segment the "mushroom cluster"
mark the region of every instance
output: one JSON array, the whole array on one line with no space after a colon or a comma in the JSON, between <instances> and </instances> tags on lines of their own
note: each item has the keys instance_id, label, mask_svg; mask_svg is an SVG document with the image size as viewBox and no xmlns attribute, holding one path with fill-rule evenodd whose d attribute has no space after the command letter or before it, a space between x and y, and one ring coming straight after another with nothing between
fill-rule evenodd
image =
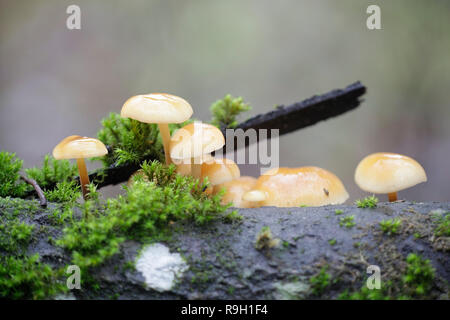
<instances>
[{"instance_id":1,"label":"mushroom cluster","mask_svg":"<svg viewBox=\"0 0 450 320\"><path fill-rule=\"evenodd\" d=\"M215 126L198 122L190 123L180 128L171 136L168 124L180 124L189 120L193 113L191 105L185 99L166 93L152 93L130 97L124 104L121 110L121 116L133 119L139 122L157 124L163 144L166 164L174 163L179 174L192 176L202 183L207 179L210 186L204 191L208 194L215 194L224 190L223 204L232 203L235 207L246 208L265 206L287 207L294 206L318 206L343 203L350 197L341 180L334 174L324 169L312 166L293 168L273 168L257 178L249 177L241 177L238 165L230 159L213 157L211 153L225 146L225 139L221 131ZM374 153L364 158L357 167L355 173L355 182L363 190L371 193L388 194L389 201L397 201L397 192L427 180L425 171L419 163L410 157L391 153ZM106 155L108 151L100 140L74 135L64 139L53 149L53 154L56 159L77 159L83 196L87 199L89 179L84 159ZM135 175L144 175L141 169L131 176L128 185L130 186Z\"/></svg>"}]
</instances>

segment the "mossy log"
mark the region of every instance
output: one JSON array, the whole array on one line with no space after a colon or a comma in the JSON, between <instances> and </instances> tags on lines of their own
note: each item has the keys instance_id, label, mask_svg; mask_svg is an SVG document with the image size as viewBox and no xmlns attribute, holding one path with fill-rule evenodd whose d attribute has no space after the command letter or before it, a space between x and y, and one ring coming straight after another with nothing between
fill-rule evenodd
<instances>
[{"instance_id":1,"label":"mossy log","mask_svg":"<svg viewBox=\"0 0 450 320\"><path fill-rule=\"evenodd\" d=\"M244 218L239 222L228 223L217 221L201 227L189 223L173 224L173 236L161 242L174 254L178 254L186 264L170 289L161 290L148 285L144 276L135 265L138 255L144 244L128 240L121 246L121 252L109 260L105 264L90 271L91 284L81 283L81 289L74 289L60 298L90 299L94 298L107 299L115 298L124 299L336 299L344 293L361 292L369 275L366 271L369 265L378 265L381 272L382 296L388 298L410 297L424 299L449 299L450 265L450 237L436 235L436 217L450 212L450 203L416 203L401 201L393 203L379 203L374 209L363 209L347 205L318 207L280 208L268 207L238 210ZM50 203L47 209L38 208L37 212L27 218L28 222L36 225L34 239L29 249L29 254L39 253L42 261L56 268L70 264L70 258L64 250L54 245L49 236L56 239L61 235L60 226L51 223L49 215L55 205ZM424 259L429 259L434 270L434 276L426 286L426 291L417 296L413 283L407 284L404 279L408 266L405 258L411 253L420 255ZM399 218L402 222L396 233L388 234L382 231L379 224L382 220ZM271 239L261 237L260 231L268 226L272 235ZM321 269L325 276L319 284L311 279L317 279ZM351 219L353 224L340 223Z\"/></svg>"}]
</instances>

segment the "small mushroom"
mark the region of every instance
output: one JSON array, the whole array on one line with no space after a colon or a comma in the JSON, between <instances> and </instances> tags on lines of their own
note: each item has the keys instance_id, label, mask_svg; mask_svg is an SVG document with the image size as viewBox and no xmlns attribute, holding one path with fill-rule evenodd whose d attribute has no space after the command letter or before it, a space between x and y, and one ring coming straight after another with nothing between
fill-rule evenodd
<instances>
[{"instance_id":1,"label":"small mushroom","mask_svg":"<svg viewBox=\"0 0 450 320\"><path fill-rule=\"evenodd\" d=\"M316 167L302 167L298 168L275 168L268 171L259 177L256 184L252 190L244 194L243 199L247 201L259 202L263 206L268 206L287 207L304 205L309 206L320 206L330 204L340 204L345 202L349 196L344 186L339 178L329 171Z\"/></svg>"},{"instance_id":2,"label":"small mushroom","mask_svg":"<svg viewBox=\"0 0 450 320\"><path fill-rule=\"evenodd\" d=\"M232 202L234 207L239 208L251 208L258 207L260 203L253 201L245 201L243 198L243 194L253 189L257 181L257 179L253 177L246 176L242 176L233 180L214 186L214 192L218 192L223 189L225 189L225 193L222 199L222 204L226 204Z\"/></svg>"},{"instance_id":3,"label":"small mushroom","mask_svg":"<svg viewBox=\"0 0 450 320\"><path fill-rule=\"evenodd\" d=\"M165 93L151 93L153 94L137 95L129 98L124 104L121 110L121 116L130 118L141 122L158 124L163 143L166 165L171 163L169 146L170 142L170 132L168 124L171 123L181 123L187 120L192 116L193 112L192 108L187 101L179 97Z\"/></svg>"},{"instance_id":4,"label":"small mushroom","mask_svg":"<svg viewBox=\"0 0 450 320\"><path fill-rule=\"evenodd\" d=\"M108 153L107 149L102 142L94 138L84 137L77 135L73 135L65 138L53 149L53 157L56 159L76 159L78 167L80 179L80 182L84 199L86 200L88 192L86 186L90 183L84 158L89 158L102 156Z\"/></svg>"},{"instance_id":5,"label":"small mushroom","mask_svg":"<svg viewBox=\"0 0 450 320\"><path fill-rule=\"evenodd\" d=\"M358 165L355 172L355 183L363 190L371 193L380 194L388 194L388 198L390 202L397 200L397 192L406 189L423 182L427 182L427 177L424 168L415 160L409 157L403 155L392 153L374 153L364 158Z\"/></svg>"},{"instance_id":6,"label":"small mushroom","mask_svg":"<svg viewBox=\"0 0 450 320\"><path fill-rule=\"evenodd\" d=\"M224 137L221 131L217 127L207 124L199 122L194 122L183 127L176 131L173 135L170 142L171 157L175 164L191 164L191 175L199 179L201 178L201 173L202 163L210 159L210 153L223 147L225 143Z\"/></svg>"}]
</instances>

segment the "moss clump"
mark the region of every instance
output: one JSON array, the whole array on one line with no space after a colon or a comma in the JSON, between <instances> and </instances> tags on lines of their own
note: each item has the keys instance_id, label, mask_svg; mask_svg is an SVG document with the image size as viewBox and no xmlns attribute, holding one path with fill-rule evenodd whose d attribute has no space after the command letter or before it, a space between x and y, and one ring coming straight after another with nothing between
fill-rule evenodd
<instances>
[{"instance_id":1,"label":"moss clump","mask_svg":"<svg viewBox=\"0 0 450 320\"><path fill-rule=\"evenodd\" d=\"M251 110L251 108L248 104L244 103L242 97L234 98L228 93L224 98L213 103L210 108L212 115L212 119L211 124L212 124L220 128L235 128L238 123L236 119L238 115L244 112Z\"/></svg>"},{"instance_id":2,"label":"moss clump","mask_svg":"<svg viewBox=\"0 0 450 320\"><path fill-rule=\"evenodd\" d=\"M142 168L150 182L140 181L139 176L126 195L114 199L110 199L105 203L92 197L83 204L82 210L86 218L75 222L64 229L64 236L56 243L72 252L73 263L83 268L99 265L119 251L120 244L126 239L133 239L143 241L149 241L162 238L170 232L170 222L181 221L192 221L198 224L203 224L220 216L228 207L220 204L221 194L210 197L204 194L198 180L176 174L174 165L166 167L156 161L150 163L144 162Z\"/></svg>"},{"instance_id":3,"label":"moss clump","mask_svg":"<svg viewBox=\"0 0 450 320\"><path fill-rule=\"evenodd\" d=\"M271 232L270 227L266 226L264 226L260 231L257 236L255 242L255 248L258 250L268 249L273 248L279 245L280 241L279 239L274 238Z\"/></svg>"},{"instance_id":4,"label":"moss clump","mask_svg":"<svg viewBox=\"0 0 450 320\"><path fill-rule=\"evenodd\" d=\"M107 155L101 158L105 166L109 166L113 164L138 163L142 162L146 158L156 159L161 161L164 159L162 143L157 125L144 123L128 118L123 118L118 114L113 112L101 121L102 127L97 135L99 140L112 149Z\"/></svg>"},{"instance_id":5,"label":"moss clump","mask_svg":"<svg viewBox=\"0 0 450 320\"><path fill-rule=\"evenodd\" d=\"M67 203L73 204L81 195L80 186L76 181L64 181L56 184L56 186L53 190L49 190L44 192L46 197L48 201L54 202Z\"/></svg>"},{"instance_id":6,"label":"moss clump","mask_svg":"<svg viewBox=\"0 0 450 320\"><path fill-rule=\"evenodd\" d=\"M350 215L352 216L341 217L339 220L339 226L341 227L352 228L354 225L355 227L354 216L355 215Z\"/></svg>"},{"instance_id":7,"label":"moss clump","mask_svg":"<svg viewBox=\"0 0 450 320\"><path fill-rule=\"evenodd\" d=\"M28 189L28 185L22 181L18 180L20 179L19 171L22 169L23 161L16 157L15 153L11 153L4 151L0 151L0 197L5 197L9 196L14 197L22 197Z\"/></svg>"},{"instance_id":8,"label":"moss clump","mask_svg":"<svg viewBox=\"0 0 450 320\"><path fill-rule=\"evenodd\" d=\"M22 246L28 244L31 239L33 229L33 225L29 225L21 221L20 222L18 218L14 218L8 221L2 221L2 224L0 226L0 249L7 252L12 253L17 253Z\"/></svg>"},{"instance_id":9,"label":"moss clump","mask_svg":"<svg viewBox=\"0 0 450 320\"><path fill-rule=\"evenodd\" d=\"M419 255L410 252L406 259L406 263L399 277L395 277L382 282L380 289L368 289L365 283L364 284L359 291L351 293L347 290L340 294L338 298L340 299L361 300L387 300L396 299L400 300L422 298L426 298L432 287L435 276L435 271L431 264L430 260L424 259Z\"/></svg>"},{"instance_id":10,"label":"moss clump","mask_svg":"<svg viewBox=\"0 0 450 320\"><path fill-rule=\"evenodd\" d=\"M419 255L412 253L407 256L406 263L407 263L406 272L403 278L403 283L407 286L412 290L415 295L421 296L427 294L432 285L435 275L435 271L431 264L430 260L424 259Z\"/></svg>"},{"instance_id":11,"label":"moss clump","mask_svg":"<svg viewBox=\"0 0 450 320\"><path fill-rule=\"evenodd\" d=\"M441 215L435 215L434 217L436 226L434 230L435 235L439 236L450 237L450 212L447 212Z\"/></svg>"},{"instance_id":12,"label":"moss clump","mask_svg":"<svg viewBox=\"0 0 450 320\"><path fill-rule=\"evenodd\" d=\"M47 154L45 156L41 167L37 167L25 169L25 171L29 177L35 180L43 190L46 190L54 187L58 183L62 183L71 181L77 174L77 167L75 164L71 164L68 160L56 160L51 156Z\"/></svg>"},{"instance_id":13,"label":"moss clump","mask_svg":"<svg viewBox=\"0 0 450 320\"><path fill-rule=\"evenodd\" d=\"M398 218L394 219L382 220L379 224L382 231L384 233L388 235L393 235L397 234L399 230L397 230L401 227L402 221L399 219Z\"/></svg>"},{"instance_id":14,"label":"moss clump","mask_svg":"<svg viewBox=\"0 0 450 320\"><path fill-rule=\"evenodd\" d=\"M321 269L316 275L312 276L309 280L309 282L311 286L312 293L315 295L321 295L324 291L325 289L331 285L331 276L327 271L329 266L325 266L321 268Z\"/></svg>"},{"instance_id":15,"label":"moss clump","mask_svg":"<svg viewBox=\"0 0 450 320\"><path fill-rule=\"evenodd\" d=\"M378 199L378 198L372 195L373 196L369 196L363 199L360 199L355 202L355 205L359 208L374 208L376 207L379 200Z\"/></svg>"},{"instance_id":16,"label":"moss clump","mask_svg":"<svg viewBox=\"0 0 450 320\"><path fill-rule=\"evenodd\" d=\"M2 257L0 265L0 296L4 298L17 299L43 299L68 289L56 280L61 275L61 272L55 272L48 264L42 264L39 260L39 254L17 258L13 256Z\"/></svg>"},{"instance_id":17,"label":"moss clump","mask_svg":"<svg viewBox=\"0 0 450 320\"><path fill-rule=\"evenodd\" d=\"M335 211L335 215L341 215L345 212L344 211L340 209L336 209Z\"/></svg>"}]
</instances>

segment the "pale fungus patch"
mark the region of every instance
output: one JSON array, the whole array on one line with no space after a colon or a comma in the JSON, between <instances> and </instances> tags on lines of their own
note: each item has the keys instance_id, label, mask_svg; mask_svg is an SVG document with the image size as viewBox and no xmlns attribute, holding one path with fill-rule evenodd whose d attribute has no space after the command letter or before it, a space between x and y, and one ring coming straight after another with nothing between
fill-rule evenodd
<instances>
[{"instance_id":1,"label":"pale fungus patch","mask_svg":"<svg viewBox=\"0 0 450 320\"><path fill-rule=\"evenodd\" d=\"M155 243L144 248L139 257L136 263L136 270L142 273L145 279L145 283L147 287L160 292L171 290L175 283L177 278L180 278L184 272L188 269L188 265L184 260L179 253L170 253L169 248L160 243Z\"/></svg>"}]
</instances>

